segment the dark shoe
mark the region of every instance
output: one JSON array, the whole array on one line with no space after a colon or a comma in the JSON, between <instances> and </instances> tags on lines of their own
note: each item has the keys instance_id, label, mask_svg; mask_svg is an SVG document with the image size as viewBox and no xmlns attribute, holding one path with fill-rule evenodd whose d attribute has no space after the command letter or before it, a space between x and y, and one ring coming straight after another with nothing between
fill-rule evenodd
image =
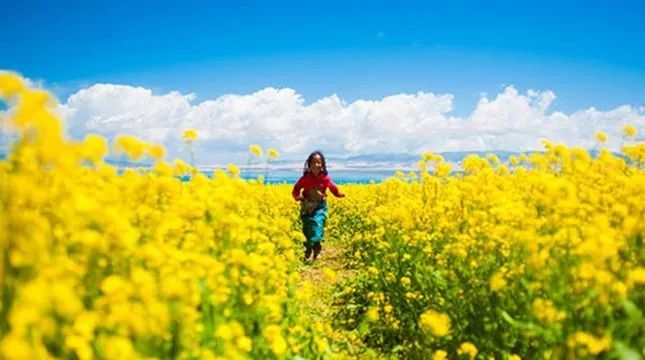
<instances>
[{"instance_id":1,"label":"dark shoe","mask_svg":"<svg viewBox=\"0 0 645 360\"><path fill-rule=\"evenodd\" d=\"M304 261L307 262L311 255L314 249L310 248L312 247L307 247L304 254Z\"/></svg>"},{"instance_id":2,"label":"dark shoe","mask_svg":"<svg viewBox=\"0 0 645 360\"><path fill-rule=\"evenodd\" d=\"M313 259L315 260L319 258L322 249L322 245L319 243L315 243L313 247Z\"/></svg>"}]
</instances>

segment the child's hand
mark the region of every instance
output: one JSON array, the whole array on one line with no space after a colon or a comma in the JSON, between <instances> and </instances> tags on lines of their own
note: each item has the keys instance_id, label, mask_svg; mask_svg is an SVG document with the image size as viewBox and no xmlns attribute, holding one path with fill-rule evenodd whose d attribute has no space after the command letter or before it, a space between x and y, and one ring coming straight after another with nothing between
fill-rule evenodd
<instances>
[{"instance_id":1,"label":"child's hand","mask_svg":"<svg viewBox=\"0 0 645 360\"><path fill-rule=\"evenodd\" d=\"M339 193L338 197L340 198L344 198L346 195L343 193Z\"/></svg>"},{"instance_id":2,"label":"child's hand","mask_svg":"<svg viewBox=\"0 0 645 360\"><path fill-rule=\"evenodd\" d=\"M305 198L301 195L299 195L295 197L295 200L297 201L301 201Z\"/></svg>"}]
</instances>

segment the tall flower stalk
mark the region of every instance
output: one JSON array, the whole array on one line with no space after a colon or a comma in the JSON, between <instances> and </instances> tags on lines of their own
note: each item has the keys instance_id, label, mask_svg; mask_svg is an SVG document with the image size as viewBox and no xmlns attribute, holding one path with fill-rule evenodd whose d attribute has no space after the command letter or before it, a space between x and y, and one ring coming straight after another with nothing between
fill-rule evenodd
<instances>
[{"instance_id":1,"label":"tall flower stalk","mask_svg":"<svg viewBox=\"0 0 645 360\"><path fill-rule=\"evenodd\" d=\"M256 144L253 144L249 145L249 157L247 163L247 171L249 171L249 176L250 174L250 167L253 160L256 156L260 160L264 158L264 153L262 147Z\"/></svg>"},{"instance_id":2,"label":"tall flower stalk","mask_svg":"<svg viewBox=\"0 0 645 360\"><path fill-rule=\"evenodd\" d=\"M279 157L279 153L276 149L272 148L267 149L266 157L263 150L258 144L253 144L249 146L249 157L247 163L247 168L249 170L254 158L258 158L260 162L264 161L264 174L257 177L259 182L266 182L268 175L269 166L271 161L276 159Z\"/></svg>"},{"instance_id":3,"label":"tall flower stalk","mask_svg":"<svg viewBox=\"0 0 645 360\"><path fill-rule=\"evenodd\" d=\"M275 160L279 157L279 153L276 149L272 148L269 148L267 152L267 157L265 166L264 179L265 183L267 181L268 177L269 163L270 165L271 160Z\"/></svg>"},{"instance_id":4,"label":"tall flower stalk","mask_svg":"<svg viewBox=\"0 0 645 360\"><path fill-rule=\"evenodd\" d=\"M190 165L195 168L195 155L194 146L198 138L198 133L194 128L185 129L182 135L182 140L185 144L190 158Z\"/></svg>"}]
</instances>

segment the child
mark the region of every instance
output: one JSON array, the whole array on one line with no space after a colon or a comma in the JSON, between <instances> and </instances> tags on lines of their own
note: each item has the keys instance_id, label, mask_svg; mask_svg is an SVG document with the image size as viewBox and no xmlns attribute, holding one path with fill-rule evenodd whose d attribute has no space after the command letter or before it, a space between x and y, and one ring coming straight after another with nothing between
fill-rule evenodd
<instances>
[{"instance_id":1,"label":"child","mask_svg":"<svg viewBox=\"0 0 645 360\"><path fill-rule=\"evenodd\" d=\"M326 202L326 189L328 188L334 196L341 198L346 195L341 193L328 175L324 155L319 151L314 151L308 157L304 165L303 175L294 186L292 193L294 199L301 202L301 217L303 225L303 232L306 238L305 247L304 261L307 261L313 252L313 260L317 259L322 248L321 243L324 238L324 229L326 218L327 207Z\"/></svg>"}]
</instances>

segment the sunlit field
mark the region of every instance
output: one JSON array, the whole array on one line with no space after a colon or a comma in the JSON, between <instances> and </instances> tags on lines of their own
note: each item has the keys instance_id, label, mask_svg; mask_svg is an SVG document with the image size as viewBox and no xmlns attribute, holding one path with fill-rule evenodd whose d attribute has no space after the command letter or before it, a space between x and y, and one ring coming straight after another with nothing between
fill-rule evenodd
<instances>
[{"instance_id":1,"label":"sunlit field","mask_svg":"<svg viewBox=\"0 0 645 360\"><path fill-rule=\"evenodd\" d=\"M18 75L0 72L0 98L8 109L0 114L3 128L16 139L0 164L0 358L138 359L143 358L216 359L276 358L565 359L592 357L635 359L645 357L645 212L645 144L632 141L639 129L626 125L621 155L605 150L606 135L597 132L595 152L545 141L543 151L503 160L494 157L469 156L462 162L463 174L454 174L449 164L436 154L420 154L417 172L395 174L382 183L342 186L346 199L331 199L325 248L335 250L339 257L312 265L302 265L302 236L298 205L291 197L291 185L267 185L260 179L242 180L236 165L207 177L189 165L192 161L164 160L164 148L124 135L111 142L92 134L79 141L68 139L55 112L56 103L46 91L29 88ZM121 171L103 161L109 153L123 153L133 161L153 159L155 166ZM190 130L176 135L189 143L199 136ZM261 148L251 147L253 155L264 155ZM324 276L312 278L311 272L320 270ZM311 311L325 307L324 317ZM264 156L278 157L276 149Z\"/></svg>"}]
</instances>

